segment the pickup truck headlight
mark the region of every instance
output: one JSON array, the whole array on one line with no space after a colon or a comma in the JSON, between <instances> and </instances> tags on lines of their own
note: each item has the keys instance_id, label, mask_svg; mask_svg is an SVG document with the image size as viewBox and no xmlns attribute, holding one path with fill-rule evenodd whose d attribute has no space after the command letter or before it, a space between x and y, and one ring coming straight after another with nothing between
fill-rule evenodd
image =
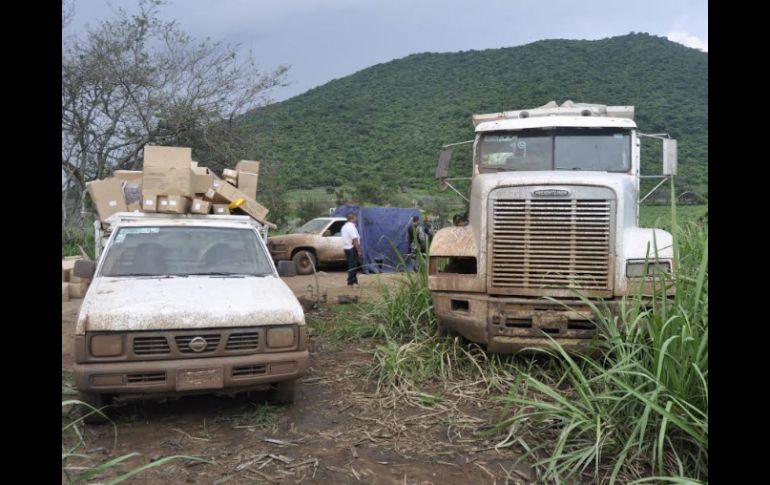
<instances>
[{"instance_id":1,"label":"pickup truck headlight","mask_svg":"<svg viewBox=\"0 0 770 485\"><path fill-rule=\"evenodd\" d=\"M267 334L267 346L271 349L291 347L294 343L295 337L295 329L292 327L277 327L268 329Z\"/></svg>"},{"instance_id":2,"label":"pickup truck headlight","mask_svg":"<svg viewBox=\"0 0 770 485\"><path fill-rule=\"evenodd\" d=\"M123 353L123 339L122 335L93 335L90 340L90 354L95 357L112 357L120 355Z\"/></svg>"},{"instance_id":3,"label":"pickup truck headlight","mask_svg":"<svg viewBox=\"0 0 770 485\"><path fill-rule=\"evenodd\" d=\"M671 265L670 261L640 260L628 260L626 267L626 276L629 278L639 278L652 276L658 274L667 273L671 273Z\"/></svg>"}]
</instances>

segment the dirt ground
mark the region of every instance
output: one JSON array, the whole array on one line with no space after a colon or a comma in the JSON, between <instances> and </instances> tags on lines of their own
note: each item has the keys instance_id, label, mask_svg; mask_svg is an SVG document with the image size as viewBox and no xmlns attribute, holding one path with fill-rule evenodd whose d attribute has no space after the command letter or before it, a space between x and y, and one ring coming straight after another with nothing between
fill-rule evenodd
<instances>
[{"instance_id":1,"label":"dirt ground","mask_svg":"<svg viewBox=\"0 0 770 485\"><path fill-rule=\"evenodd\" d=\"M298 384L296 402L290 406L265 406L260 395L232 397L196 396L173 401L130 403L115 410L117 445L111 425L85 427L86 452L92 465L132 452L143 454L127 462L124 471L173 454L202 457L214 463L208 464L179 460L155 467L123 483L165 484L174 483L229 484L261 483L406 484L535 484L530 471L523 465L513 466L518 456L509 448L494 449L495 441L480 434L499 418L500 409L490 409L482 403L455 405L444 403L412 405L388 392L378 392L364 371L371 360L371 343L342 344L311 337L311 370ZM379 295L380 284L393 284L398 276L362 275L359 288L347 289L344 272L326 272L317 277L322 296L325 291L327 304L336 304L339 296L357 296L360 301L370 301ZM81 299L62 303L62 374L72 365L72 338ZM300 299L316 301L315 277L299 276L285 279Z\"/></svg>"}]
</instances>

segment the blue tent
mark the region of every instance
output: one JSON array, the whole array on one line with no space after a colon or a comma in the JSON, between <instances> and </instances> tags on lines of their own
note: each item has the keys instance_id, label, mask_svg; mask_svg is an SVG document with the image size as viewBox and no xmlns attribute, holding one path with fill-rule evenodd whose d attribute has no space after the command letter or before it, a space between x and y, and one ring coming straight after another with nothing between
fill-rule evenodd
<instances>
[{"instance_id":1,"label":"blue tent","mask_svg":"<svg viewBox=\"0 0 770 485\"><path fill-rule=\"evenodd\" d=\"M337 208L333 213L333 217L345 217L351 212L356 214L358 219L357 227L360 235L363 255L362 265L365 273L380 272L390 272L403 269L403 261L409 251L407 237L407 231L414 216L421 216L418 208L364 207L352 205L344 205Z\"/></svg>"}]
</instances>

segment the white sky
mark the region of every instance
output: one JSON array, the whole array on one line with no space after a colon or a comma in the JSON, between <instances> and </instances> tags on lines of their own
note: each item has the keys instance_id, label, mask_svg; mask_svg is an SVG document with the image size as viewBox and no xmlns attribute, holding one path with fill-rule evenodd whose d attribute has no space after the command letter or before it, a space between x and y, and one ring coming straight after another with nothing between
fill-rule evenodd
<instances>
[{"instance_id":1,"label":"white sky","mask_svg":"<svg viewBox=\"0 0 770 485\"><path fill-rule=\"evenodd\" d=\"M273 92L275 100L282 100L337 78L343 77L375 64L422 52L451 52L516 46L544 39L598 39L635 32L648 32L697 49L708 51L708 0L645 0L638 2L627 0L455 0L172 0L160 10L164 19L177 19L184 30L193 36L241 44L244 49L251 50L260 67L267 71L281 64L290 64L289 86ZM136 9L137 0L74 0L75 15L69 31L78 32L110 15L113 7L121 7L130 12Z\"/></svg>"}]
</instances>

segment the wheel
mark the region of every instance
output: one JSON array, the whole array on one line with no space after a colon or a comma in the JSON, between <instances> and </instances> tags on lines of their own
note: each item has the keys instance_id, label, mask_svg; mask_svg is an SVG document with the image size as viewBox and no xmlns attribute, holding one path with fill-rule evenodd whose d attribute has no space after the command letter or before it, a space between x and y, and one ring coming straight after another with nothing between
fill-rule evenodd
<instances>
[{"instance_id":1,"label":"wheel","mask_svg":"<svg viewBox=\"0 0 770 485\"><path fill-rule=\"evenodd\" d=\"M304 275L312 274L313 270L316 266L317 262L315 255L311 252L306 250L301 250L294 255L292 259L297 269L297 274Z\"/></svg>"},{"instance_id":2,"label":"wheel","mask_svg":"<svg viewBox=\"0 0 770 485\"><path fill-rule=\"evenodd\" d=\"M442 337L450 337L454 338L459 337L463 337L459 333L451 329L438 321L437 326L437 336Z\"/></svg>"},{"instance_id":3,"label":"wheel","mask_svg":"<svg viewBox=\"0 0 770 485\"><path fill-rule=\"evenodd\" d=\"M292 380L290 381L284 381L273 384L274 387L268 392L268 401L279 404L290 404L294 402L295 398L296 380Z\"/></svg>"},{"instance_id":4,"label":"wheel","mask_svg":"<svg viewBox=\"0 0 770 485\"><path fill-rule=\"evenodd\" d=\"M111 405L112 401L112 396L104 394L78 392L78 399L96 409L100 410L101 414L86 406L81 406L80 413L83 418L83 421L88 424L102 424L108 422L108 411L107 407Z\"/></svg>"}]
</instances>

